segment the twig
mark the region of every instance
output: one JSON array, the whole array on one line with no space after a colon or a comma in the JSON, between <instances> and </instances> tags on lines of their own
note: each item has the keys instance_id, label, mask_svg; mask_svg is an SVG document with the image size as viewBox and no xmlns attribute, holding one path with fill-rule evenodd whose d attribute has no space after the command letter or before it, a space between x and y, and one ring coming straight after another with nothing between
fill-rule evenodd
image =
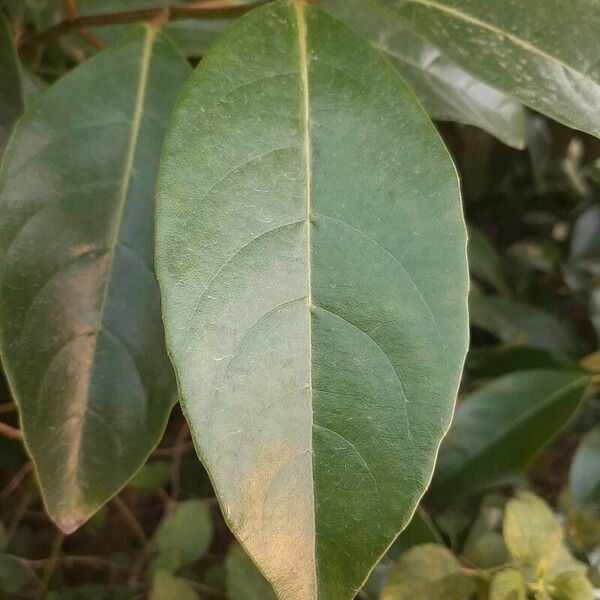
<instances>
[{"instance_id":1,"label":"twig","mask_svg":"<svg viewBox=\"0 0 600 600\"><path fill-rule=\"evenodd\" d=\"M4 423L0 421L0 434L7 438L15 440L22 440L22 434L20 430Z\"/></svg>"},{"instance_id":2,"label":"twig","mask_svg":"<svg viewBox=\"0 0 600 600\"><path fill-rule=\"evenodd\" d=\"M51 545L50 554L44 567L42 580L46 589L51 580L59 560L61 550L65 535L61 532L56 535L56 536Z\"/></svg>"},{"instance_id":3,"label":"twig","mask_svg":"<svg viewBox=\"0 0 600 600\"><path fill-rule=\"evenodd\" d=\"M6 403L0 404L0 413L12 412L16 410L16 406L13 402L10 402Z\"/></svg>"},{"instance_id":4,"label":"twig","mask_svg":"<svg viewBox=\"0 0 600 600\"><path fill-rule=\"evenodd\" d=\"M117 496L115 496L112 501L130 528L130 529L137 539L141 546L146 547L148 543L148 540L143 529L134 514L124 502Z\"/></svg>"},{"instance_id":5,"label":"twig","mask_svg":"<svg viewBox=\"0 0 600 600\"><path fill-rule=\"evenodd\" d=\"M180 473L182 457L184 453L184 448L190 433L186 423L184 422L177 435L175 442L175 451L172 456L171 467L171 491L170 500L173 505L177 503L180 491Z\"/></svg>"},{"instance_id":6,"label":"twig","mask_svg":"<svg viewBox=\"0 0 600 600\"><path fill-rule=\"evenodd\" d=\"M188 441L180 446L175 446L164 448L157 448L153 453L153 457L159 458L160 457L170 457L179 452L185 453L193 449L194 446L192 441Z\"/></svg>"},{"instance_id":7,"label":"twig","mask_svg":"<svg viewBox=\"0 0 600 600\"><path fill-rule=\"evenodd\" d=\"M26 462L21 466L17 472L12 478L0 494L0 499L4 500L19 486L25 477L29 474L32 469L32 462Z\"/></svg>"},{"instance_id":8,"label":"twig","mask_svg":"<svg viewBox=\"0 0 600 600\"><path fill-rule=\"evenodd\" d=\"M154 9L145 9L100 15L79 16L72 19L67 19L38 33L25 36L18 43L19 47L45 42L70 32L83 29L83 28L132 23L142 21L152 21L156 19L176 20L181 19L216 19L240 16L258 6L265 4L271 0L256 0L250 4L238 5L232 5L226 1L205 0L205 1L183 6L166 6Z\"/></svg>"}]
</instances>

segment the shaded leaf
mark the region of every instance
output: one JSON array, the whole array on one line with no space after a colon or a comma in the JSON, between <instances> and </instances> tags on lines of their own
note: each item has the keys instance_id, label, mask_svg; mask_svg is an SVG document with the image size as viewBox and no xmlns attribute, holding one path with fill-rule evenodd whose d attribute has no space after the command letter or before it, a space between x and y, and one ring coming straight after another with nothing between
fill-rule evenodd
<instances>
[{"instance_id":1,"label":"shaded leaf","mask_svg":"<svg viewBox=\"0 0 600 600\"><path fill-rule=\"evenodd\" d=\"M401 556L391 573L390 577L381 594L381 600L413 600L417 598L421 600L468 600L475 589L473 581L462 572L460 564L449 550L439 545L427 544L413 548Z\"/></svg>"},{"instance_id":2,"label":"shaded leaf","mask_svg":"<svg viewBox=\"0 0 600 600\"><path fill-rule=\"evenodd\" d=\"M211 476L227 522L282 598L349 599L409 519L428 483L439 441L449 422L466 347L466 293L465 234L454 168L431 122L393 68L364 39L317 8L279 0L239 19L210 51L184 89L167 136L158 187L157 258L168 344L178 376L181 398L200 455Z\"/></svg>"},{"instance_id":3,"label":"shaded leaf","mask_svg":"<svg viewBox=\"0 0 600 600\"><path fill-rule=\"evenodd\" d=\"M593 502L600 501L600 424L593 429L583 438L571 463L569 478L570 485L574 500L580 504L588 504Z\"/></svg>"},{"instance_id":4,"label":"shaded leaf","mask_svg":"<svg viewBox=\"0 0 600 600\"><path fill-rule=\"evenodd\" d=\"M472 76L451 60L435 46L405 26L395 13L378 2L367 0L328 0L324 5L327 11L353 26L387 57L413 89L431 116L436 119L462 122L480 127L510 146L522 149L525 145L525 112L521 104Z\"/></svg>"},{"instance_id":5,"label":"shaded leaf","mask_svg":"<svg viewBox=\"0 0 600 600\"><path fill-rule=\"evenodd\" d=\"M566 9L563 0L508 0L501 2L493 0L375 0L394 9L410 26L423 35L471 73L536 110L570 127L600 136L600 116L597 108L600 103L600 64L597 58L596 34L600 29L600 13L595 0L572 0ZM573 43L573 31L577 31L577 43Z\"/></svg>"},{"instance_id":6,"label":"shaded leaf","mask_svg":"<svg viewBox=\"0 0 600 600\"><path fill-rule=\"evenodd\" d=\"M208 551L213 537L213 526L208 505L205 501L193 499L180 503L162 523L157 534L156 542L160 554L167 554L172 553L176 555L180 566L184 566L197 561Z\"/></svg>"},{"instance_id":7,"label":"shaded leaf","mask_svg":"<svg viewBox=\"0 0 600 600\"><path fill-rule=\"evenodd\" d=\"M80 66L47 91L20 121L4 159L0 185L0 348L13 393L19 405L25 442L34 462L49 515L65 532L72 532L126 483L142 464L161 437L173 400L172 374L164 349L157 283L152 269L154 208L153 193L160 146L167 119L179 87L190 68L169 41L153 27L138 26L109 49Z\"/></svg>"},{"instance_id":8,"label":"shaded leaf","mask_svg":"<svg viewBox=\"0 0 600 600\"><path fill-rule=\"evenodd\" d=\"M469 296L469 303L471 324L493 334L503 341L510 341L519 338L528 346L545 350L559 356L577 356L581 351L580 344L571 327L568 323L559 320L551 314L535 306L499 297L486 295L473 291Z\"/></svg>"},{"instance_id":9,"label":"shaded leaf","mask_svg":"<svg viewBox=\"0 0 600 600\"><path fill-rule=\"evenodd\" d=\"M509 288L503 272L502 259L499 253L491 242L482 231L470 225L468 229L469 242L468 247L469 268L472 276L494 287L501 294L506 296L509 292Z\"/></svg>"},{"instance_id":10,"label":"shaded leaf","mask_svg":"<svg viewBox=\"0 0 600 600\"><path fill-rule=\"evenodd\" d=\"M269 583L258 570L241 546L235 541L229 548L225 561L225 571L227 596L229 600L275 600L276 598L273 589Z\"/></svg>"},{"instance_id":11,"label":"shaded leaf","mask_svg":"<svg viewBox=\"0 0 600 600\"><path fill-rule=\"evenodd\" d=\"M141 492L152 492L165 485L170 480L171 474L171 464L166 461L155 461L146 464L139 470L131 480L129 485Z\"/></svg>"},{"instance_id":12,"label":"shaded leaf","mask_svg":"<svg viewBox=\"0 0 600 600\"><path fill-rule=\"evenodd\" d=\"M150 600L199 600L199 597L190 583L184 579L176 577L165 571L160 571L154 576L152 586L149 597Z\"/></svg>"},{"instance_id":13,"label":"shaded leaf","mask_svg":"<svg viewBox=\"0 0 600 600\"><path fill-rule=\"evenodd\" d=\"M466 495L490 485L503 482L521 472L533 456L553 438L566 424L577 409L591 378L577 370L524 370L503 376L466 397L458 408L449 434L443 443L430 493L435 497Z\"/></svg>"},{"instance_id":14,"label":"shaded leaf","mask_svg":"<svg viewBox=\"0 0 600 600\"><path fill-rule=\"evenodd\" d=\"M23 86L19 60L13 42L11 27L1 10L0 13L0 154L8 139L14 123L20 115L24 106Z\"/></svg>"}]
</instances>

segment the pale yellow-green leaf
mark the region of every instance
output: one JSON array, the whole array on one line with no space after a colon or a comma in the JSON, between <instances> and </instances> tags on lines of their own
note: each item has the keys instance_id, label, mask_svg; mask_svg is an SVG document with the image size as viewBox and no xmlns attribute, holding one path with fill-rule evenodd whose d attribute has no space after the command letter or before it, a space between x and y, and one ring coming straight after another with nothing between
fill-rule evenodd
<instances>
[{"instance_id":1,"label":"pale yellow-green leaf","mask_svg":"<svg viewBox=\"0 0 600 600\"><path fill-rule=\"evenodd\" d=\"M467 600L475 590L474 583L470 577L464 574L460 564L449 550L441 546L433 544L425 544L413 548L401 556L391 573L390 577L381 594L381 600Z\"/></svg>"},{"instance_id":2,"label":"pale yellow-green leaf","mask_svg":"<svg viewBox=\"0 0 600 600\"><path fill-rule=\"evenodd\" d=\"M534 574L546 572L559 553L563 536L562 528L549 506L540 498L529 492L520 492L507 503L503 527L503 532L506 545L511 556L519 563L533 569Z\"/></svg>"},{"instance_id":3,"label":"pale yellow-green leaf","mask_svg":"<svg viewBox=\"0 0 600 600\"><path fill-rule=\"evenodd\" d=\"M593 600L594 596L594 591L589 581L583 573L576 571L567 571L559 575L552 580L550 585L553 591L553 600Z\"/></svg>"},{"instance_id":4,"label":"pale yellow-green leaf","mask_svg":"<svg viewBox=\"0 0 600 600\"><path fill-rule=\"evenodd\" d=\"M526 596L527 592L525 583L522 573L516 569L506 569L499 572L493 577L490 588L489 600L526 600Z\"/></svg>"}]
</instances>

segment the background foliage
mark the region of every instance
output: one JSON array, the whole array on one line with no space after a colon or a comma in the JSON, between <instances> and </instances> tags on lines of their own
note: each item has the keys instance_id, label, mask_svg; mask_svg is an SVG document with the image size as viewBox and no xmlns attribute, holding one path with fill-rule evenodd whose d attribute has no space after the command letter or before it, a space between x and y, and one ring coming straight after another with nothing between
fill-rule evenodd
<instances>
[{"instance_id":1,"label":"background foliage","mask_svg":"<svg viewBox=\"0 0 600 600\"><path fill-rule=\"evenodd\" d=\"M458 167L469 228L471 343L453 427L443 446L431 488L410 525L377 566L358 597L365 599L443 598L454 599L588 598L600 584L600 400L597 387L600 371L600 141L530 111L521 125L512 118L509 130L500 119L466 113L462 106L445 115L432 98L430 109ZM0 388L0 419L6 426L0 441L0 589L6 598L100 599L105 598L224 598L254 600L274 598L273 592L232 537L219 512L209 481L195 454L180 409L173 410L163 442L127 487L74 535L66 537L45 516L29 460L18 438L16 410L4 381ZM0 100L23 110L29 99L114 38L118 28L93 28L80 37L72 34L47 43L22 47L18 59L22 65L21 97L5 99L9 84L0 83ZM3 2L16 38L47 27L65 8L57 1ZM184 21L171 22L165 29L195 64L227 21ZM123 2L79 1L81 14L123 10ZM15 112L0 118L0 143L6 140ZM478 125L504 140L507 146L480 129L451 120ZM393 38L386 38L385 46L393 57ZM158 2L139 2L139 7L160 6ZM367 19L360 24L368 36Z\"/></svg>"}]
</instances>

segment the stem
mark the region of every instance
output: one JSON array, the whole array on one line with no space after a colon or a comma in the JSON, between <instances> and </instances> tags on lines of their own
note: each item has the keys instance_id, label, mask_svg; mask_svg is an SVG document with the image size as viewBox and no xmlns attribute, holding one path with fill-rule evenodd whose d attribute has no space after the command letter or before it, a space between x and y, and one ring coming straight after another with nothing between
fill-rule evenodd
<instances>
[{"instance_id":1,"label":"stem","mask_svg":"<svg viewBox=\"0 0 600 600\"><path fill-rule=\"evenodd\" d=\"M6 424L0 421L0 434L7 438L14 440L22 440L22 434L20 430Z\"/></svg>"},{"instance_id":2,"label":"stem","mask_svg":"<svg viewBox=\"0 0 600 600\"><path fill-rule=\"evenodd\" d=\"M101 15L79 16L64 20L40 32L23 37L18 44L20 48L28 45L46 42L62 35L88 27L93 27L132 23L142 21L153 21L157 20L166 21L181 19L211 19L230 18L242 15L256 7L264 4L271 0L257 0L247 5L230 5L227 0L206 0L185 6L166 6L154 9L145 9Z\"/></svg>"}]
</instances>

